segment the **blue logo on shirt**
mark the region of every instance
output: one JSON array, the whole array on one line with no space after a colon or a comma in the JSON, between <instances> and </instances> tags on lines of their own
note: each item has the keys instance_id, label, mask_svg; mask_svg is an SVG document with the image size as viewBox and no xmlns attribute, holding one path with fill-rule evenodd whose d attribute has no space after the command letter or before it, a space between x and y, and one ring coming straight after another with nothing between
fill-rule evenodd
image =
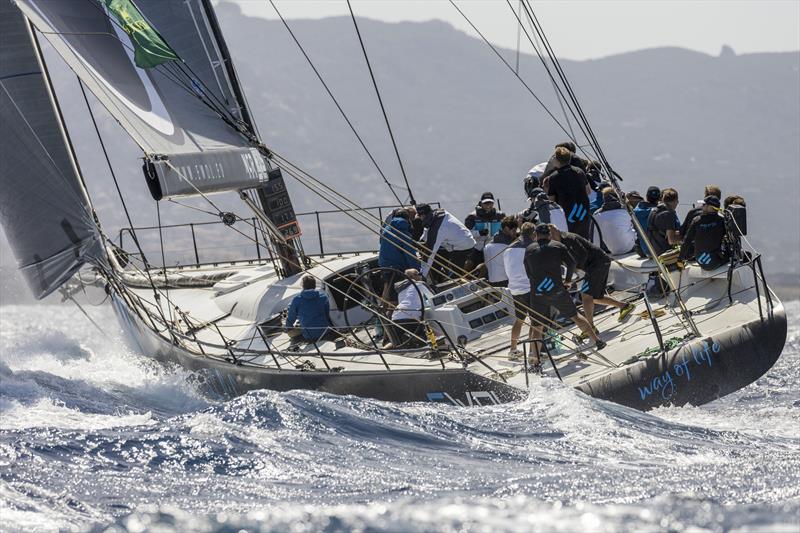
<instances>
[{"instance_id":1,"label":"blue logo on shirt","mask_svg":"<svg viewBox=\"0 0 800 533\"><path fill-rule=\"evenodd\" d=\"M712 258L711 254L710 254L706 252L700 254L697 258L698 263L702 264L700 265L705 265L709 264L712 260Z\"/></svg>"},{"instance_id":2,"label":"blue logo on shirt","mask_svg":"<svg viewBox=\"0 0 800 533\"><path fill-rule=\"evenodd\" d=\"M581 204L575 204L570 212L569 216L567 218L568 222L573 223L577 221L581 221L585 218L588 213L587 209Z\"/></svg>"},{"instance_id":3,"label":"blue logo on shirt","mask_svg":"<svg viewBox=\"0 0 800 533\"><path fill-rule=\"evenodd\" d=\"M586 293L590 291L590 284L588 280L584 280L582 283L581 287L581 291L582 293Z\"/></svg>"},{"instance_id":4,"label":"blue logo on shirt","mask_svg":"<svg viewBox=\"0 0 800 533\"><path fill-rule=\"evenodd\" d=\"M556 284L553 281L550 277L547 277L536 287L537 293L546 292L550 292Z\"/></svg>"}]
</instances>

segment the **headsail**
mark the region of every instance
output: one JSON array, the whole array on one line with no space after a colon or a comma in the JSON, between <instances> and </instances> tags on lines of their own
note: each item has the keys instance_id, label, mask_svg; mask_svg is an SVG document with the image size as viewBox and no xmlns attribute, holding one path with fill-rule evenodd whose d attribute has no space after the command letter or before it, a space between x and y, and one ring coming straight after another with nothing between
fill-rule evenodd
<instances>
[{"instance_id":1,"label":"headsail","mask_svg":"<svg viewBox=\"0 0 800 533\"><path fill-rule=\"evenodd\" d=\"M266 166L258 149L254 148L252 133L237 99L208 17L205 0L185 0L173 2L157 0L17 0L17 5L99 100L151 159L151 190L157 198L254 187L267 180Z\"/></svg>"},{"instance_id":2,"label":"headsail","mask_svg":"<svg viewBox=\"0 0 800 533\"><path fill-rule=\"evenodd\" d=\"M88 260L101 258L102 250L90 209L81 190L79 179L58 114L50 95L49 83L39 61L39 53L27 20L6 0L0 2L0 143L0 218L12 249L28 285L37 298L44 297L66 281Z\"/></svg>"}]
</instances>

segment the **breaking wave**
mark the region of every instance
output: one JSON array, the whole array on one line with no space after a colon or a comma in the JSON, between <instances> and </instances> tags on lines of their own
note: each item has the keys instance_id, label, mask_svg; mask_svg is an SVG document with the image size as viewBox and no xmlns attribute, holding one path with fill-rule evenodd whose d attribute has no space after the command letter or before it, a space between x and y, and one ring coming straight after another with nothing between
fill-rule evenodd
<instances>
[{"instance_id":1,"label":"breaking wave","mask_svg":"<svg viewBox=\"0 0 800 533\"><path fill-rule=\"evenodd\" d=\"M91 312L110 337L103 335L69 306L7 306L0 308L0 464L0 528L8 530L189 531L483 530L488 531L678 531L690 526L707 531L797 531L800 512L800 325L800 302L789 303L790 331L786 349L772 372L746 389L702 407L666 408L644 413L584 396L549 379L536 382L527 401L473 410L439 404L395 404L302 391L283 393L259 390L229 401L203 395L183 369L163 367L129 351L121 342L109 308L97 308Z\"/></svg>"}]
</instances>

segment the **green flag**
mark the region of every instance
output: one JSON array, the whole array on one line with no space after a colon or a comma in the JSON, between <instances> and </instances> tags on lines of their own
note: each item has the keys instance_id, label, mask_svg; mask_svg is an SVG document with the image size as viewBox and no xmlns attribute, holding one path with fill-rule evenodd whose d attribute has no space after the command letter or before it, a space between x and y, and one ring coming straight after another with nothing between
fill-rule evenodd
<instances>
[{"instance_id":1,"label":"green flag","mask_svg":"<svg viewBox=\"0 0 800 533\"><path fill-rule=\"evenodd\" d=\"M145 19L132 0L101 0L118 22L123 30L128 34L133 44L135 52L134 57L136 65L141 68L151 68L166 62L179 59L177 55L158 33Z\"/></svg>"}]
</instances>

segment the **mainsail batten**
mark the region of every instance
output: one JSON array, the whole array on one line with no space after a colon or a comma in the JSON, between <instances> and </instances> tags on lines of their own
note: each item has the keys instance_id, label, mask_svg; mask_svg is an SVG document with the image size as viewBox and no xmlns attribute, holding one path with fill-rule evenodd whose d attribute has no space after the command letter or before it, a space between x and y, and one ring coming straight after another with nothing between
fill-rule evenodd
<instances>
[{"instance_id":1,"label":"mainsail batten","mask_svg":"<svg viewBox=\"0 0 800 533\"><path fill-rule=\"evenodd\" d=\"M98 233L91 214L91 208L82 190L77 167L72 157L55 103L50 94L48 81L40 63L39 50L27 21L11 4L0 0L0 121L3 125L0 141L0 185L4 189L0 199L0 219L20 269L34 296L42 298L63 284L87 261L102 261L102 250Z\"/></svg>"}]
</instances>

